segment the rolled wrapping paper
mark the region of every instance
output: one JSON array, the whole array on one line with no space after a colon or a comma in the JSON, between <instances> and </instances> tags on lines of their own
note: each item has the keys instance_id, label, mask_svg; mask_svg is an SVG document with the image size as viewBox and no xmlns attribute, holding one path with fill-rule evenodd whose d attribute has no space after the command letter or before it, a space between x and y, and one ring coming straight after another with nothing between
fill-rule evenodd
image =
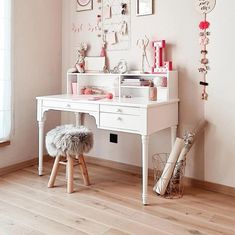
<instances>
[{"instance_id":1,"label":"rolled wrapping paper","mask_svg":"<svg viewBox=\"0 0 235 235\"><path fill-rule=\"evenodd\" d=\"M181 151L178 159L174 169L172 177L174 182L175 182L175 180L179 181L181 176L181 171L182 173L183 167L182 169L185 159L186 161L186 156L189 151L189 149L185 146L184 146Z\"/></svg>"},{"instance_id":2,"label":"rolled wrapping paper","mask_svg":"<svg viewBox=\"0 0 235 235\"><path fill-rule=\"evenodd\" d=\"M184 140L180 138L176 138L173 148L169 156L165 166L162 174L160 178L155 185L153 189L155 192L161 195L164 195L167 188L169 182L171 178L177 161L181 151L184 146Z\"/></svg>"},{"instance_id":3,"label":"rolled wrapping paper","mask_svg":"<svg viewBox=\"0 0 235 235\"><path fill-rule=\"evenodd\" d=\"M184 137L184 146L181 151L180 153L175 167L174 170L172 178L175 179L180 179L180 173L181 173L184 162L186 160L186 156L191 148L193 144L195 135L195 133L188 132Z\"/></svg>"},{"instance_id":4,"label":"rolled wrapping paper","mask_svg":"<svg viewBox=\"0 0 235 235\"><path fill-rule=\"evenodd\" d=\"M186 159L186 157L196 139L204 129L207 124L208 123L204 120L201 120L194 130L192 131L194 132L189 132L185 134L184 139L184 146L181 151L179 157L177 161L177 165L174 170L173 174L173 178L175 179L179 179L181 170L180 168L181 168L183 163Z\"/></svg>"}]
</instances>

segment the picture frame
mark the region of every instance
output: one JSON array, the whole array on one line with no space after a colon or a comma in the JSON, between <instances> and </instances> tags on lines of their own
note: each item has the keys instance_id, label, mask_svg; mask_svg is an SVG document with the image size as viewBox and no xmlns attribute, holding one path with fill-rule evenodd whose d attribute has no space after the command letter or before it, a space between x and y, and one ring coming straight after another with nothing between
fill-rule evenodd
<instances>
[{"instance_id":1,"label":"picture frame","mask_svg":"<svg viewBox=\"0 0 235 235\"><path fill-rule=\"evenodd\" d=\"M75 10L78 12L90 10L94 9L93 8L93 0L76 0L77 9Z\"/></svg>"},{"instance_id":2,"label":"picture frame","mask_svg":"<svg viewBox=\"0 0 235 235\"><path fill-rule=\"evenodd\" d=\"M85 57L85 71L88 72L103 72L105 67L105 57L97 56L93 56L89 57Z\"/></svg>"},{"instance_id":3,"label":"picture frame","mask_svg":"<svg viewBox=\"0 0 235 235\"><path fill-rule=\"evenodd\" d=\"M142 16L149 15L153 14L153 0L136 0L136 15L138 16Z\"/></svg>"}]
</instances>

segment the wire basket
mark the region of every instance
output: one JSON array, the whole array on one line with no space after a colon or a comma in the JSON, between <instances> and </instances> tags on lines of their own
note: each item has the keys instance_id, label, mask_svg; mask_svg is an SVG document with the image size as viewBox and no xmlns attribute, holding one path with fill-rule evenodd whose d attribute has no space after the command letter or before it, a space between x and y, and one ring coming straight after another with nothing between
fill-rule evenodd
<instances>
[{"instance_id":1,"label":"wire basket","mask_svg":"<svg viewBox=\"0 0 235 235\"><path fill-rule=\"evenodd\" d=\"M166 165L166 163L170 165L170 164L174 165L173 167L174 169L166 189L166 191L163 197L171 199L176 198L181 198L183 195L184 185L183 181L185 173L186 160L181 161L174 164L174 163L167 162L169 155L169 153L160 153L153 155L152 160L153 160L154 176L154 185L158 182L159 178L165 180L164 175L162 174L164 169Z\"/></svg>"}]
</instances>

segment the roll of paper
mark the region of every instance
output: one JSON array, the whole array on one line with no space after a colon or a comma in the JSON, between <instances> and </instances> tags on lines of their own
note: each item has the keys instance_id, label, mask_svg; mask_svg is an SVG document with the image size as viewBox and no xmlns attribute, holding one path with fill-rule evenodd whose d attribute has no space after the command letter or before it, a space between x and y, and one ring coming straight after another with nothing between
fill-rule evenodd
<instances>
[{"instance_id":1,"label":"roll of paper","mask_svg":"<svg viewBox=\"0 0 235 235\"><path fill-rule=\"evenodd\" d=\"M175 166L176 163L179 157L181 151L184 146L184 142L183 139L179 138L177 138L175 142L172 150L167 161L162 174L160 178L155 185L153 189L155 192L161 195L164 195L169 182L172 176Z\"/></svg>"},{"instance_id":2,"label":"roll of paper","mask_svg":"<svg viewBox=\"0 0 235 235\"><path fill-rule=\"evenodd\" d=\"M181 170L180 168L182 167L184 163L183 163L186 159L186 157L196 139L201 133L204 129L207 124L208 123L204 120L201 120L194 130L191 132L186 133L186 134L184 137L184 146L180 153L179 157L177 161L177 167L175 167L173 174L173 178L175 179L179 179Z\"/></svg>"}]
</instances>

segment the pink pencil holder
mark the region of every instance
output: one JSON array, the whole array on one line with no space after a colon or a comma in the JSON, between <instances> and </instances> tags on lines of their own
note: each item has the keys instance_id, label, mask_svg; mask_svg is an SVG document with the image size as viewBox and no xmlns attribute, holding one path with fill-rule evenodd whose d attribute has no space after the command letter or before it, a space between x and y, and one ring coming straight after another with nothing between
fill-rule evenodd
<instances>
[{"instance_id":1,"label":"pink pencil holder","mask_svg":"<svg viewBox=\"0 0 235 235\"><path fill-rule=\"evenodd\" d=\"M72 83L72 94L77 95L77 83L73 82L75 83Z\"/></svg>"}]
</instances>

